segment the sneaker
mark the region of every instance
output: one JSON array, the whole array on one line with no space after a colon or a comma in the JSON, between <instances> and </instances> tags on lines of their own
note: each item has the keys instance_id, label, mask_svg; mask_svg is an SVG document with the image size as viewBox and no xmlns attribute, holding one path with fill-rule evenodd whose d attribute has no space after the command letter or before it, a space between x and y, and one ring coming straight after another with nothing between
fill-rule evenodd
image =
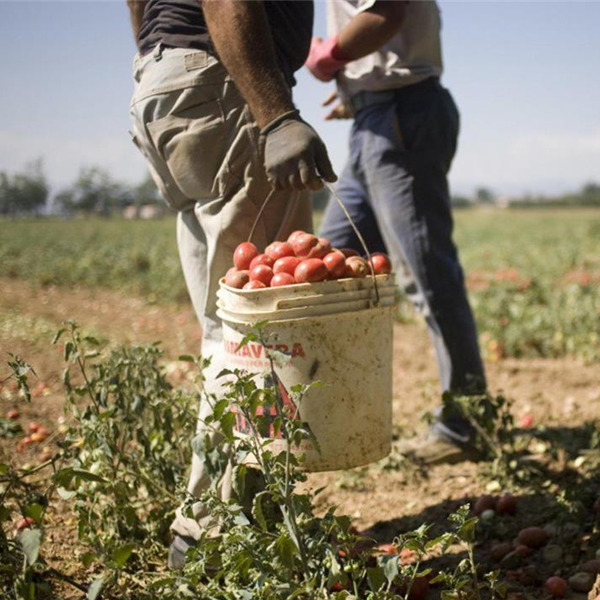
<instances>
[{"instance_id":1,"label":"sneaker","mask_svg":"<svg viewBox=\"0 0 600 600\"><path fill-rule=\"evenodd\" d=\"M191 548L197 546L197 540L189 536L175 535L175 536L169 548L168 557L168 567L173 570L182 570L185 565L185 559L187 551Z\"/></svg>"},{"instance_id":2,"label":"sneaker","mask_svg":"<svg viewBox=\"0 0 600 600\"><path fill-rule=\"evenodd\" d=\"M471 435L462 435L451 429L437 420L426 434L400 443L398 449L399 453L415 461L428 466L443 464L454 464L466 461L478 461L481 457L481 453L473 446Z\"/></svg>"}]
</instances>

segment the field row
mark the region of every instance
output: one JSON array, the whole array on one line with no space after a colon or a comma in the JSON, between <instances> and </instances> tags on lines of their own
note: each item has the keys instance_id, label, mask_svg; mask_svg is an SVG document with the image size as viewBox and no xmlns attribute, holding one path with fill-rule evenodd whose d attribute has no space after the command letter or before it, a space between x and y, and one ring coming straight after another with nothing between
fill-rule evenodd
<instances>
[{"instance_id":1,"label":"field row","mask_svg":"<svg viewBox=\"0 0 600 600\"><path fill-rule=\"evenodd\" d=\"M487 361L493 361L505 357L558 357L570 355L593 361L600 359L600 211L472 211L456 213L456 239L466 272L466 279L479 327L482 347ZM0 277L26 279L40 285L104 287L164 304L187 302L187 294L178 259L173 218L149 222L93 219L66 221L0 221Z\"/></svg>"}]
</instances>

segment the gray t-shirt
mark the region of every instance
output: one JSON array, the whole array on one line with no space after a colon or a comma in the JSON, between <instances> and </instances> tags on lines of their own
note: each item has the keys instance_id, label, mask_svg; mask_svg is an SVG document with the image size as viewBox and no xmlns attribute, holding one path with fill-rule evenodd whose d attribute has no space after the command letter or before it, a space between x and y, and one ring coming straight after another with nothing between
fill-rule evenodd
<instances>
[{"instance_id":1,"label":"gray t-shirt","mask_svg":"<svg viewBox=\"0 0 600 600\"><path fill-rule=\"evenodd\" d=\"M407 3L405 19L399 32L376 52L348 64L337 76L338 88L342 97L349 98L359 92L388 90L414 84L432 76L440 76L442 72L442 62L440 37L441 21L439 8L434 0L414 0ZM397 1L395 0L328 0L327 11L328 33L332 35L337 34L357 13L371 9L377 1Z\"/></svg>"}]
</instances>

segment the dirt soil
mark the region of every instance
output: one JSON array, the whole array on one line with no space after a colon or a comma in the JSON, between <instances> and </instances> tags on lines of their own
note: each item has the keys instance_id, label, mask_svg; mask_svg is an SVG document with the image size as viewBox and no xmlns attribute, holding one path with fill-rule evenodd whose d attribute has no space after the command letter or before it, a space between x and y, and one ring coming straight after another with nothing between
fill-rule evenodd
<instances>
[{"instance_id":1,"label":"dirt soil","mask_svg":"<svg viewBox=\"0 0 600 600\"><path fill-rule=\"evenodd\" d=\"M30 405L15 401L8 389L0 390L0 416L18 403L24 422L37 419L55 431L63 409L60 379L62 360L58 349L49 345L52 335L65 319L74 319L85 330L113 343L145 343L161 340L167 356L174 360L180 354L194 354L199 352L200 333L192 308L159 306L104 290L49 288L41 290L19 280L0 280L0 344L5 366L0 368L0 382L8 373L7 352L18 353L34 366L40 381L44 382ZM368 530L380 541L391 541L395 535L424 521L444 523L449 511L485 492L490 480L481 477L479 464L467 463L423 469L400 462L393 468L385 468L385 461L378 465L351 471L310 475L309 485L327 487L318 498L321 506L336 504L340 512L350 515L359 530ZM598 365L587 365L572 359L524 360L506 359L486 365L490 389L495 393L503 391L512 401L516 423L529 414L535 426L577 435L585 423L597 419L600 412L600 378ZM440 398L434 354L423 323L396 324L394 332L394 419L396 428L402 436L411 436L423 429L422 415L437 405ZM47 535L56 561L72 561L72 550L67 543L74 523L68 514L53 514ZM30 447L17 456L15 439L0 438L0 458L35 464L42 448ZM528 495L519 504L520 522L529 518L538 523L541 517L538 495Z\"/></svg>"}]
</instances>

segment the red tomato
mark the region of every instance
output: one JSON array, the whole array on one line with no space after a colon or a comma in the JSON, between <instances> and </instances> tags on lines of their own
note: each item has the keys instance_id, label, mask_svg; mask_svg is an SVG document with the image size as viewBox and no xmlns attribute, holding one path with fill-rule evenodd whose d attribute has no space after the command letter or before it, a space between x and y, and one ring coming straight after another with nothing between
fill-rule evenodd
<instances>
[{"instance_id":1,"label":"red tomato","mask_svg":"<svg viewBox=\"0 0 600 600\"><path fill-rule=\"evenodd\" d=\"M294 274L294 277L297 283L317 282L327 279L329 272L323 261L318 258L309 258L302 261L297 267Z\"/></svg>"},{"instance_id":2,"label":"red tomato","mask_svg":"<svg viewBox=\"0 0 600 600\"><path fill-rule=\"evenodd\" d=\"M523 428L527 429L532 427L534 422L532 415L526 414L520 420L519 424L521 428Z\"/></svg>"},{"instance_id":3,"label":"red tomato","mask_svg":"<svg viewBox=\"0 0 600 600\"><path fill-rule=\"evenodd\" d=\"M250 280L259 281L268 287L273 276L273 271L270 266L263 264L258 264L249 271L249 276Z\"/></svg>"},{"instance_id":4,"label":"red tomato","mask_svg":"<svg viewBox=\"0 0 600 600\"><path fill-rule=\"evenodd\" d=\"M494 496L488 495L484 495L479 497L475 503L473 508L473 512L477 515L481 515L485 510L491 510L495 511L497 506L498 498Z\"/></svg>"},{"instance_id":5,"label":"red tomato","mask_svg":"<svg viewBox=\"0 0 600 600\"><path fill-rule=\"evenodd\" d=\"M242 289L247 290L254 290L264 288L268 287L265 284L260 281L256 280L251 280L245 284Z\"/></svg>"},{"instance_id":6,"label":"red tomato","mask_svg":"<svg viewBox=\"0 0 600 600\"><path fill-rule=\"evenodd\" d=\"M274 275L270 283L270 287L277 287L287 285L291 285L296 283L294 276L288 273L282 272Z\"/></svg>"},{"instance_id":7,"label":"red tomato","mask_svg":"<svg viewBox=\"0 0 600 600\"><path fill-rule=\"evenodd\" d=\"M249 280L249 273L247 270L239 271L232 267L227 273L225 279L225 284L229 286L234 288L241 289Z\"/></svg>"},{"instance_id":8,"label":"red tomato","mask_svg":"<svg viewBox=\"0 0 600 600\"><path fill-rule=\"evenodd\" d=\"M391 261L386 254L382 253L372 253L371 256L371 263L376 274L387 274L391 273L392 269Z\"/></svg>"},{"instance_id":9,"label":"red tomato","mask_svg":"<svg viewBox=\"0 0 600 600\"><path fill-rule=\"evenodd\" d=\"M382 543L377 546L376 552L377 554L392 555L397 554L397 549L395 545L388 543Z\"/></svg>"},{"instance_id":10,"label":"red tomato","mask_svg":"<svg viewBox=\"0 0 600 600\"><path fill-rule=\"evenodd\" d=\"M567 582L563 578L556 576L552 576L545 582L545 586L549 593L554 597L564 597L567 591Z\"/></svg>"},{"instance_id":11,"label":"red tomato","mask_svg":"<svg viewBox=\"0 0 600 600\"><path fill-rule=\"evenodd\" d=\"M26 517L21 519L17 522L17 530L20 531L30 527L35 524L35 520L30 517Z\"/></svg>"},{"instance_id":12,"label":"red tomato","mask_svg":"<svg viewBox=\"0 0 600 600\"><path fill-rule=\"evenodd\" d=\"M326 245L323 245L320 240L325 238L320 238L316 245L311 248L306 258L318 258L323 259L331 250L331 245L325 240L327 242Z\"/></svg>"},{"instance_id":13,"label":"red tomato","mask_svg":"<svg viewBox=\"0 0 600 600\"><path fill-rule=\"evenodd\" d=\"M237 270L246 270L248 269L253 258L257 256L259 252L255 245L250 242L243 242L236 247L233 256L233 262Z\"/></svg>"},{"instance_id":14,"label":"red tomato","mask_svg":"<svg viewBox=\"0 0 600 600\"><path fill-rule=\"evenodd\" d=\"M28 423L28 428L31 433L35 433L36 432L42 428L42 424L36 421L32 421Z\"/></svg>"},{"instance_id":15,"label":"red tomato","mask_svg":"<svg viewBox=\"0 0 600 600\"><path fill-rule=\"evenodd\" d=\"M266 265L272 268L275 261L268 255L263 253L256 256L250 263L249 269L251 270L255 267L259 265Z\"/></svg>"},{"instance_id":16,"label":"red tomato","mask_svg":"<svg viewBox=\"0 0 600 600\"><path fill-rule=\"evenodd\" d=\"M328 270L332 279L337 279L345 276L346 270L346 264L344 255L340 251L336 250L327 254L323 259L323 261Z\"/></svg>"},{"instance_id":17,"label":"red tomato","mask_svg":"<svg viewBox=\"0 0 600 600\"><path fill-rule=\"evenodd\" d=\"M319 243L323 248L324 249L326 254L327 254L332 251L332 247L331 244L327 238L321 237L319 238L318 239Z\"/></svg>"},{"instance_id":18,"label":"red tomato","mask_svg":"<svg viewBox=\"0 0 600 600\"><path fill-rule=\"evenodd\" d=\"M496 509L499 515L514 515L517 510L517 501L516 497L511 494L506 494L498 500Z\"/></svg>"},{"instance_id":19,"label":"red tomato","mask_svg":"<svg viewBox=\"0 0 600 600\"><path fill-rule=\"evenodd\" d=\"M347 258L354 256L360 256L359 252L351 248L343 248L339 249L344 255Z\"/></svg>"},{"instance_id":20,"label":"red tomato","mask_svg":"<svg viewBox=\"0 0 600 600\"><path fill-rule=\"evenodd\" d=\"M274 274L283 273L287 273L293 276L295 270L298 265L301 261L301 259L297 257L293 256L289 256L278 259L273 266L273 270Z\"/></svg>"},{"instance_id":21,"label":"red tomato","mask_svg":"<svg viewBox=\"0 0 600 600\"><path fill-rule=\"evenodd\" d=\"M14 408L12 409L10 409L7 413L7 418L10 419L14 420L19 418L20 417L20 413L18 409Z\"/></svg>"},{"instance_id":22,"label":"red tomato","mask_svg":"<svg viewBox=\"0 0 600 600\"><path fill-rule=\"evenodd\" d=\"M291 244L287 242L282 242L276 241L269 245L265 250L265 254L267 254L274 262L281 258L290 256L294 256L294 252L293 248Z\"/></svg>"},{"instance_id":23,"label":"red tomato","mask_svg":"<svg viewBox=\"0 0 600 600\"><path fill-rule=\"evenodd\" d=\"M358 256L351 256L346 259L346 277L360 278L365 277L370 273L370 269L366 260Z\"/></svg>"},{"instance_id":24,"label":"red tomato","mask_svg":"<svg viewBox=\"0 0 600 600\"><path fill-rule=\"evenodd\" d=\"M311 250L319 244L317 237L311 234L306 233L301 235L296 236L291 243L293 249L296 256L301 258L305 258L309 257Z\"/></svg>"},{"instance_id":25,"label":"red tomato","mask_svg":"<svg viewBox=\"0 0 600 600\"><path fill-rule=\"evenodd\" d=\"M306 234L306 232L302 230L297 230L293 232L292 232L288 238L287 241L288 243L293 245L293 242L298 236Z\"/></svg>"}]
</instances>

